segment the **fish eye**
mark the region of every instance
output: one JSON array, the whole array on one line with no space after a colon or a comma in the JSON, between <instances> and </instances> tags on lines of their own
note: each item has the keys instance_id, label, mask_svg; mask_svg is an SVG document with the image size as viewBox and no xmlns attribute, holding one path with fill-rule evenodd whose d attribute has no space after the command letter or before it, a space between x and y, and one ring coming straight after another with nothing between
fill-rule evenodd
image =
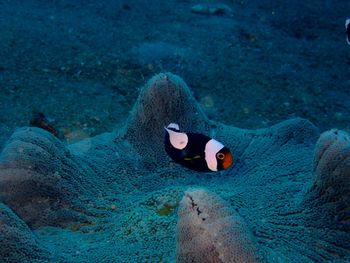
<instances>
[{"instance_id":1,"label":"fish eye","mask_svg":"<svg viewBox=\"0 0 350 263\"><path fill-rule=\"evenodd\" d=\"M217 152L217 157L219 160L223 160L225 158L225 154L220 152L218 154Z\"/></svg>"}]
</instances>

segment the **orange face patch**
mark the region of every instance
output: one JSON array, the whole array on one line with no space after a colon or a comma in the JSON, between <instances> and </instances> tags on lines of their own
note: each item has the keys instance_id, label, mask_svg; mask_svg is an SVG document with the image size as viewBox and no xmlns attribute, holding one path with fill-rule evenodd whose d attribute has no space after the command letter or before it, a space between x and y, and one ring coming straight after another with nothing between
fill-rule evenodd
<instances>
[{"instance_id":1,"label":"orange face patch","mask_svg":"<svg viewBox=\"0 0 350 263\"><path fill-rule=\"evenodd\" d=\"M231 153L229 152L227 153L226 153L222 163L222 165L224 169L228 169L233 163L233 157Z\"/></svg>"}]
</instances>

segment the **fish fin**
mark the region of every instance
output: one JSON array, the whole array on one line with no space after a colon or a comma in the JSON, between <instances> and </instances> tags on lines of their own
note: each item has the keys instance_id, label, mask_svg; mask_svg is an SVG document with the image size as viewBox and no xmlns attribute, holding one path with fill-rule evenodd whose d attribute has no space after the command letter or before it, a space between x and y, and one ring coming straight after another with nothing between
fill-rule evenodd
<instances>
[{"instance_id":1,"label":"fish fin","mask_svg":"<svg viewBox=\"0 0 350 263\"><path fill-rule=\"evenodd\" d=\"M201 157L200 155L196 155L193 157L185 157L184 160L186 161L190 161L198 159L202 158Z\"/></svg>"},{"instance_id":2,"label":"fish fin","mask_svg":"<svg viewBox=\"0 0 350 263\"><path fill-rule=\"evenodd\" d=\"M172 129L177 131L181 130L179 128L179 125L176 123L171 123L165 128Z\"/></svg>"}]
</instances>

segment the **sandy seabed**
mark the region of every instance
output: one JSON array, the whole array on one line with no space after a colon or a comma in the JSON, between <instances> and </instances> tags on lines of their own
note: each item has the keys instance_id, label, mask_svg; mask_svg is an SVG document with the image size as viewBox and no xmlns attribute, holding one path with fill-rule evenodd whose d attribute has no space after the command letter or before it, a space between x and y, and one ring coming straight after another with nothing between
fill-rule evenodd
<instances>
[{"instance_id":1,"label":"sandy seabed","mask_svg":"<svg viewBox=\"0 0 350 263\"><path fill-rule=\"evenodd\" d=\"M107 131L111 131L125 120L137 96L139 89L147 79L157 73L169 71L179 75L186 81L209 117L222 122L244 128L266 127L291 117L305 117L323 130L335 127L349 130L349 110L350 106L349 77L350 48L345 41L344 19L349 15L350 1L305 1L292 4L288 1L223 1L233 12L216 15L205 15L191 12L191 8L198 1L54 1L44 2L36 0L16 1L0 1L0 146L16 128L28 125L34 111L43 112L69 141L75 141Z\"/></svg>"}]
</instances>

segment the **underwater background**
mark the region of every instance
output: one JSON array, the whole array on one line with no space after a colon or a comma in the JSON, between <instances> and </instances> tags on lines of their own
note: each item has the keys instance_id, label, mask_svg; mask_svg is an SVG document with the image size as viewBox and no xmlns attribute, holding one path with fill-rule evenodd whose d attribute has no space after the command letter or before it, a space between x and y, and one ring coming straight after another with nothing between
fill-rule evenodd
<instances>
[{"instance_id":1,"label":"underwater background","mask_svg":"<svg viewBox=\"0 0 350 263\"><path fill-rule=\"evenodd\" d=\"M184 78L209 117L222 122L244 128L262 128L294 116L307 118L323 130L334 127L349 130L349 47L345 40L344 19L349 16L350 2L345 0L330 1L154 1L19 1L0 1L1 23L0 60L1 145L15 128L27 125L34 111L40 111L46 114L69 139L89 136L112 130L117 125L125 121L141 87L147 79L159 72L169 71ZM215 15L193 13L190 8L200 3L225 4L230 11Z\"/></svg>"},{"instance_id":2,"label":"underwater background","mask_svg":"<svg viewBox=\"0 0 350 263\"><path fill-rule=\"evenodd\" d=\"M239 0L205 1L181 0L78 1L0 0L0 262L289 262L350 262L350 66L350 47L346 42L345 19L350 16L350 0L305 1ZM226 171L215 173L194 172L172 161L164 150L164 126L176 121L184 131L201 133L218 139L233 151L235 165Z\"/></svg>"}]
</instances>

